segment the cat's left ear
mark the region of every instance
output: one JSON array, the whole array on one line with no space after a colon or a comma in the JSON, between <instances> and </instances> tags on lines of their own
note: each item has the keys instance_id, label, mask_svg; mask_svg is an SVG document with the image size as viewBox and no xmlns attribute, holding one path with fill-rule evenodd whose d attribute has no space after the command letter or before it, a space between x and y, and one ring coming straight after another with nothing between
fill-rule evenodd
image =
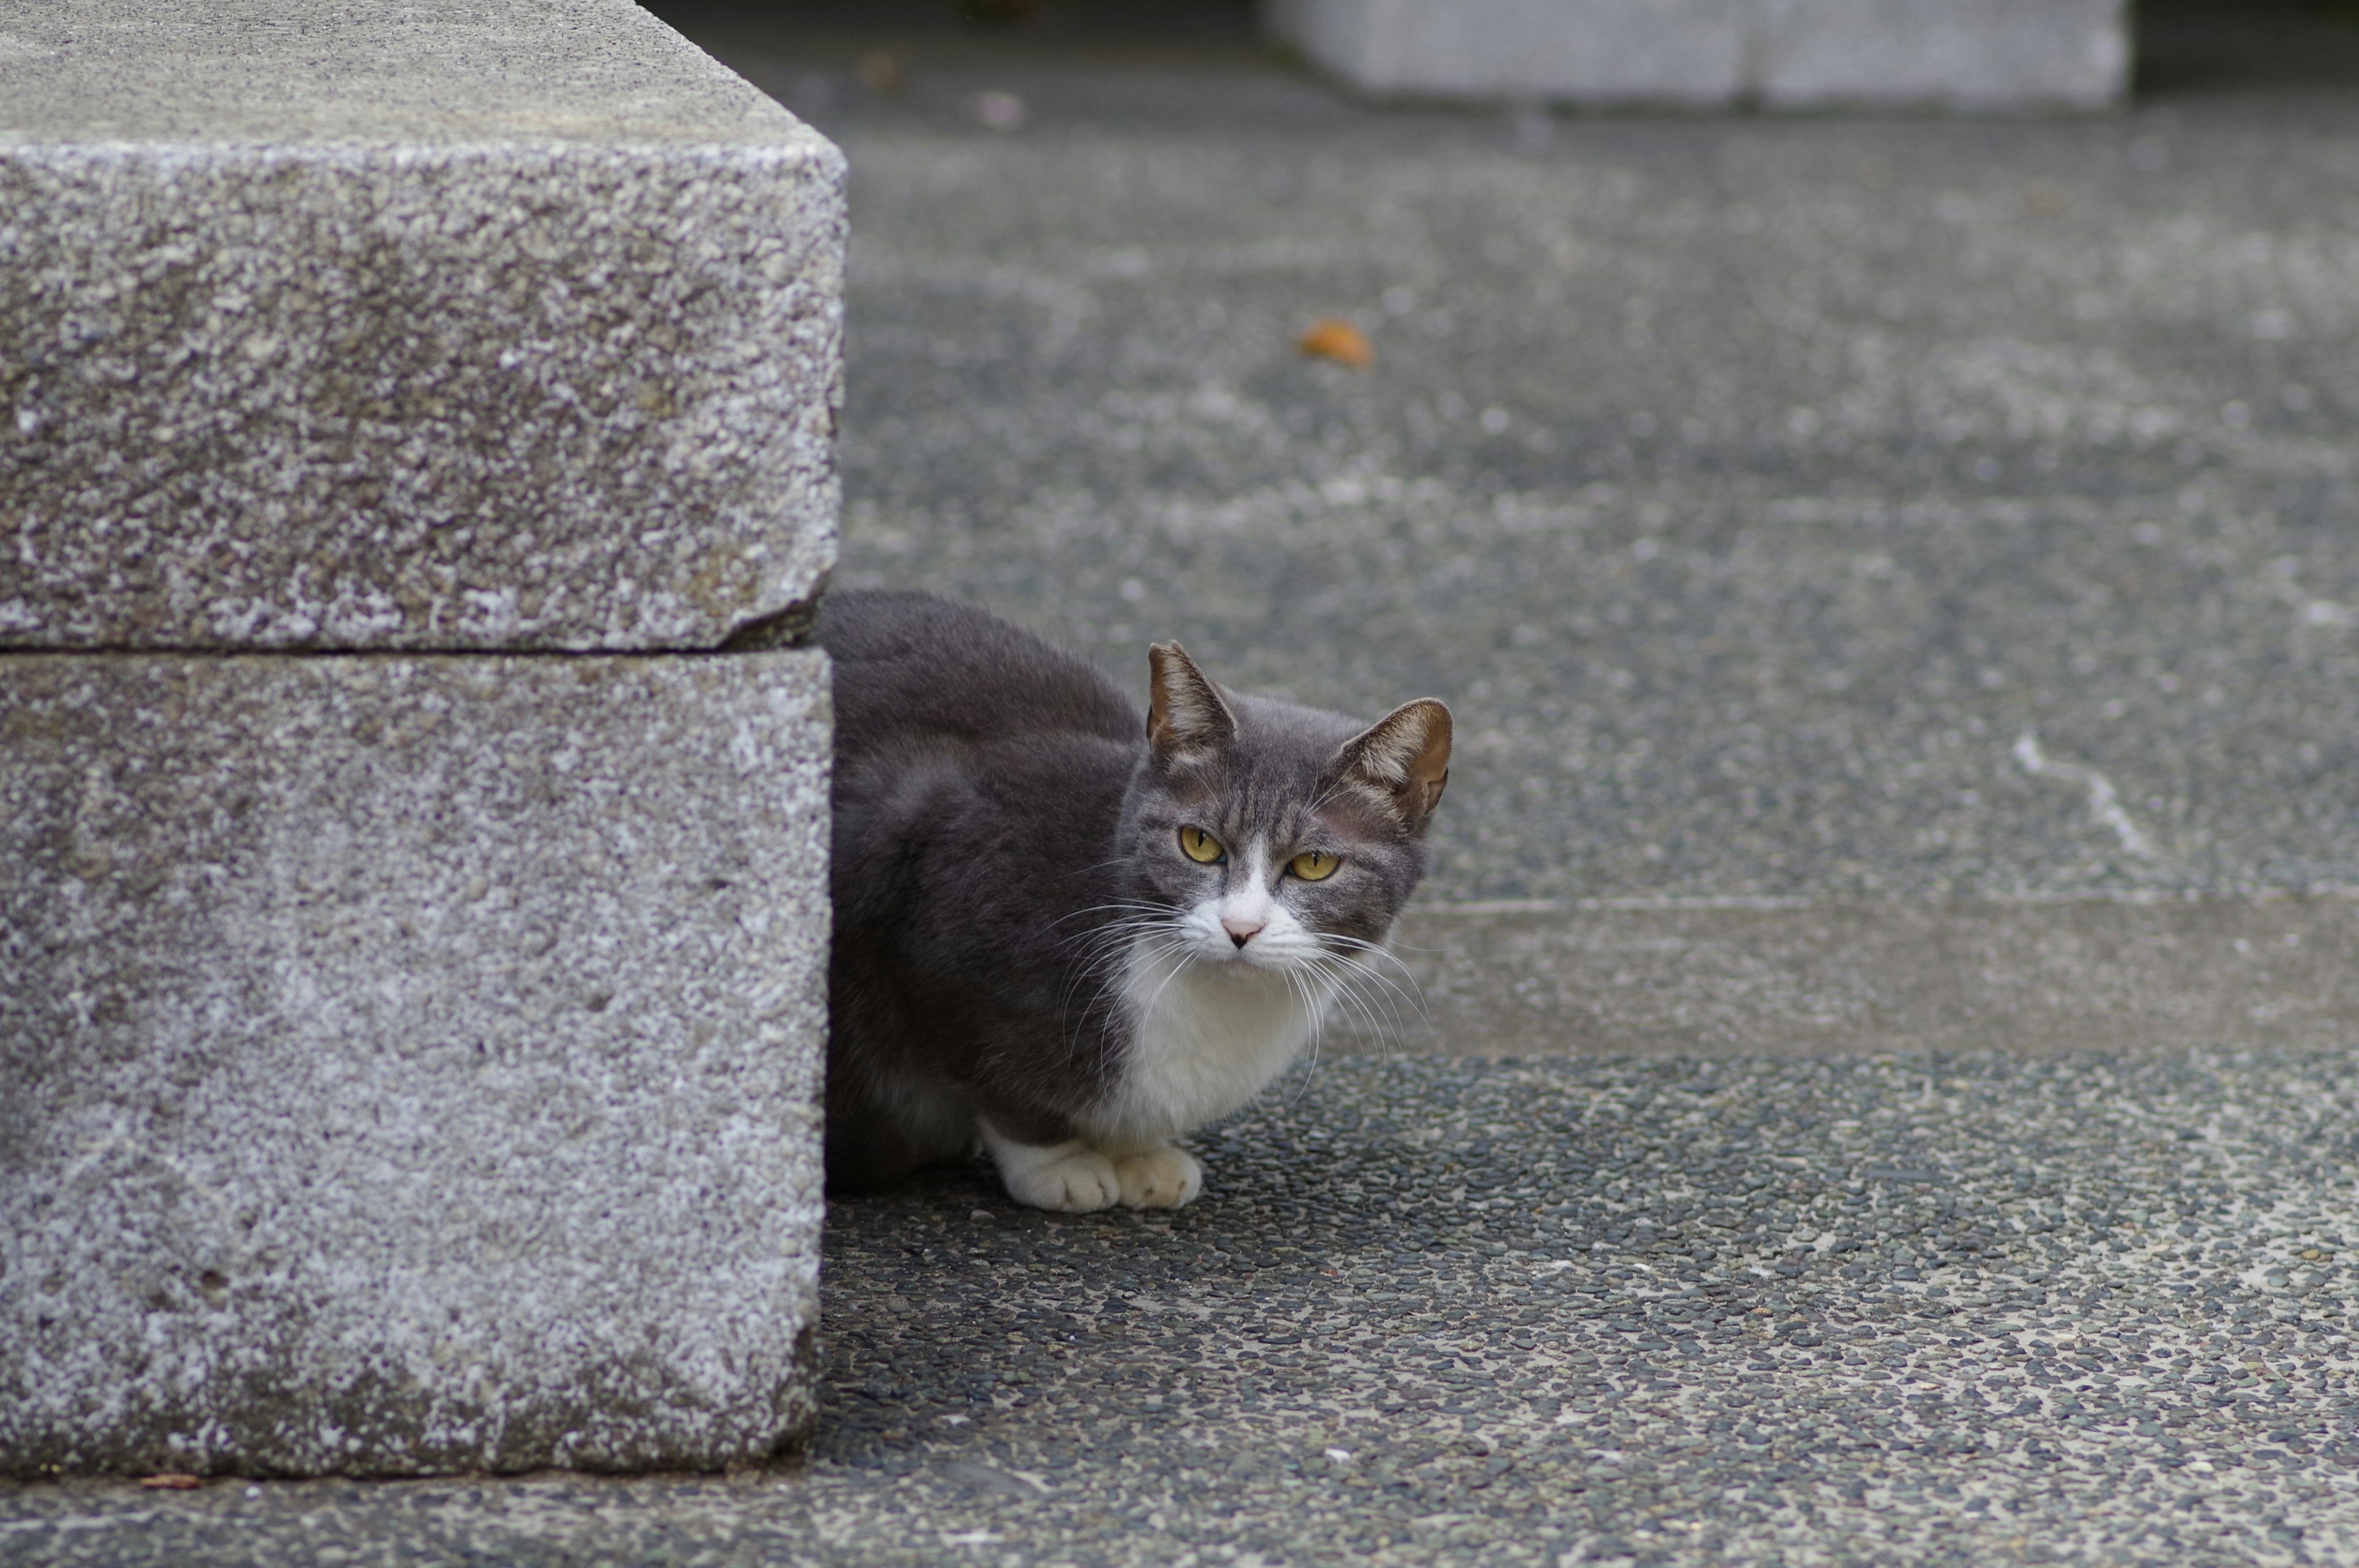
<instances>
[{"instance_id":1,"label":"cat's left ear","mask_svg":"<svg viewBox=\"0 0 2359 1568\"><path fill-rule=\"evenodd\" d=\"M1339 777L1387 804L1412 835L1422 831L1441 797L1448 780L1453 723L1449 709L1439 699L1419 698L1405 704L1341 747L1334 765Z\"/></svg>"},{"instance_id":2,"label":"cat's left ear","mask_svg":"<svg viewBox=\"0 0 2359 1568\"><path fill-rule=\"evenodd\" d=\"M1224 698L1177 642L1155 644L1149 650L1151 682L1147 738L1152 752L1165 766L1202 762L1229 748L1236 734L1235 719Z\"/></svg>"}]
</instances>

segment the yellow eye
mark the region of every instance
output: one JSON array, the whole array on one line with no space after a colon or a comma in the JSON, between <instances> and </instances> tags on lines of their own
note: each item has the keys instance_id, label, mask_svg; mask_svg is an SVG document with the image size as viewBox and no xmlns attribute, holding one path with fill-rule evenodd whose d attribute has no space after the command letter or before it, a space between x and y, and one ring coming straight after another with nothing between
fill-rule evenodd
<instances>
[{"instance_id":1,"label":"yellow eye","mask_svg":"<svg viewBox=\"0 0 2359 1568\"><path fill-rule=\"evenodd\" d=\"M1180 829L1179 839L1184 854L1191 860L1205 864L1217 863L1225 858L1225 850L1218 840L1201 828L1187 827Z\"/></svg>"},{"instance_id":2,"label":"yellow eye","mask_svg":"<svg viewBox=\"0 0 2359 1568\"><path fill-rule=\"evenodd\" d=\"M1321 881L1332 875L1341 864L1339 857L1321 851L1308 851L1294 857L1288 868L1297 878L1308 881Z\"/></svg>"}]
</instances>

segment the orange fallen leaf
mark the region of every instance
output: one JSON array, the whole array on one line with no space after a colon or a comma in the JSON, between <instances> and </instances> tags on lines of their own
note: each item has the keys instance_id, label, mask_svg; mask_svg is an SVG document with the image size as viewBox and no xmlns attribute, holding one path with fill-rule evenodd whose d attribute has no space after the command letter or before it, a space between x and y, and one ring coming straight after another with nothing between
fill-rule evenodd
<instances>
[{"instance_id":1,"label":"orange fallen leaf","mask_svg":"<svg viewBox=\"0 0 2359 1568\"><path fill-rule=\"evenodd\" d=\"M1306 355L1327 359L1356 369L1365 369L1374 362L1374 351L1366 337L1350 321L1338 318L1324 318L1314 322L1297 341L1297 347Z\"/></svg>"},{"instance_id":2,"label":"orange fallen leaf","mask_svg":"<svg viewBox=\"0 0 2359 1568\"><path fill-rule=\"evenodd\" d=\"M143 1477L139 1483L142 1487L153 1489L191 1490L202 1487L202 1478L196 1475L181 1473L160 1473Z\"/></svg>"}]
</instances>

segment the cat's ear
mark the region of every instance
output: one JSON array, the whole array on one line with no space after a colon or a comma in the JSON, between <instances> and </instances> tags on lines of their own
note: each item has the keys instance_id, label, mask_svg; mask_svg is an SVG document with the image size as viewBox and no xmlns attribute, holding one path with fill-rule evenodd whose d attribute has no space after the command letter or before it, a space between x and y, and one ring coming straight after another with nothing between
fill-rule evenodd
<instances>
[{"instance_id":1,"label":"cat's ear","mask_svg":"<svg viewBox=\"0 0 2359 1568\"><path fill-rule=\"evenodd\" d=\"M1167 765L1200 762L1226 749L1234 740L1237 723L1226 702L1177 642L1155 644L1149 649L1151 692L1147 728L1147 741L1159 761Z\"/></svg>"},{"instance_id":2,"label":"cat's ear","mask_svg":"<svg viewBox=\"0 0 2359 1568\"><path fill-rule=\"evenodd\" d=\"M1410 833L1421 832L1440 801L1448 780L1453 723L1449 709L1440 700L1420 697L1405 704L1341 747L1333 768L1340 782L1371 795L1391 808Z\"/></svg>"}]
</instances>

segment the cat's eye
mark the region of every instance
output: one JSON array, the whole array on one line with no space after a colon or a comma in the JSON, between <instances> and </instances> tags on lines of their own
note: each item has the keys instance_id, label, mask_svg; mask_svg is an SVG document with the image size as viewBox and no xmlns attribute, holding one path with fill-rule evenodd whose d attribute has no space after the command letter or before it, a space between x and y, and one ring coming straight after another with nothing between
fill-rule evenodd
<instances>
[{"instance_id":1,"label":"cat's eye","mask_svg":"<svg viewBox=\"0 0 2359 1568\"><path fill-rule=\"evenodd\" d=\"M1289 870L1297 878L1308 881L1317 881L1331 876L1341 864L1340 858L1327 852L1313 850L1297 855L1289 863Z\"/></svg>"},{"instance_id":2,"label":"cat's eye","mask_svg":"<svg viewBox=\"0 0 2359 1568\"><path fill-rule=\"evenodd\" d=\"M1207 832L1198 827L1186 827L1180 829L1179 841L1183 852L1190 860L1201 864L1215 864L1225 858L1225 849L1219 840Z\"/></svg>"}]
</instances>

